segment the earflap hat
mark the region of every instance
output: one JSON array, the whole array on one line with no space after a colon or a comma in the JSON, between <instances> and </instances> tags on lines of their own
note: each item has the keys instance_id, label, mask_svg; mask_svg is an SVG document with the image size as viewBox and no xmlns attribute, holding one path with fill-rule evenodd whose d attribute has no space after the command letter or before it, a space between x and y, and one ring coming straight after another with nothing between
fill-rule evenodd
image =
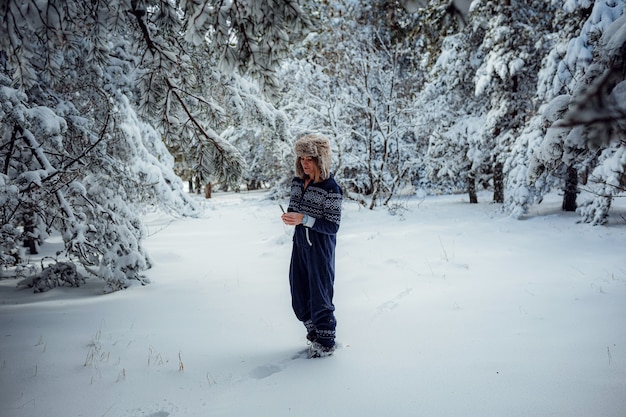
<instances>
[{"instance_id":1,"label":"earflap hat","mask_svg":"<svg viewBox=\"0 0 626 417\"><path fill-rule=\"evenodd\" d=\"M325 180L330 177L331 155L332 157L329 139L319 134L307 134L296 141L294 148L297 157L295 164L296 175L301 178L305 177L304 171L301 165L301 157L312 157L317 159L317 163L320 170L320 179Z\"/></svg>"}]
</instances>

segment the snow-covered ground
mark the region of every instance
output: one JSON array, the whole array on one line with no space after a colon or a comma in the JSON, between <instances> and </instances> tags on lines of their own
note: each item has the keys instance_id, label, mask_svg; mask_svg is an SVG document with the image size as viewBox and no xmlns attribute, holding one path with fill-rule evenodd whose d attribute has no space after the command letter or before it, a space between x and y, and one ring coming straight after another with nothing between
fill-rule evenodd
<instances>
[{"instance_id":1,"label":"snow-covered ground","mask_svg":"<svg viewBox=\"0 0 626 417\"><path fill-rule=\"evenodd\" d=\"M481 205L466 205L466 196L446 196L400 201L398 215L392 216L386 210L368 211L346 201L337 247L336 309L340 347L332 357L321 359L292 359L305 346L305 332L291 312L287 275L290 252L290 229L280 222L280 208L261 193L217 194L207 204L206 218L179 220L153 215L147 219L151 235L145 243L157 266L147 272L153 284L108 295L98 295L102 284L93 280L80 289L63 288L40 294L16 287L16 280L0 280L0 416L5 417L271 417L410 417L624 417L626 410L626 265L623 258L626 239L626 203L617 201L612 225L596 227L577 223L578 215L560 212L560 198L552 194L524 220L513 220L500 213L484 193Z\"/></svg>"}]
</instances>

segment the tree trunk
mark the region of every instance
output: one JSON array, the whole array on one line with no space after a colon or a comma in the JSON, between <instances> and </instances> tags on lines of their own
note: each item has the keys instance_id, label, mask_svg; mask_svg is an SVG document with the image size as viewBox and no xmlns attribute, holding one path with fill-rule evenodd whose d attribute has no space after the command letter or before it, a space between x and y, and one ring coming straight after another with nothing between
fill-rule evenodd
<instances>
[{"instance_id":1,"label":"tree trunk","mask_svg":"<svg viewBox=\"0 0 626 417\"><path fill-rule=\"evenodd\" d=\"M567 174L565 184L562 208L563 211L576 211L577 206L576 202L578 187L578 175L577 170L573 167L569 166L567 169Z\"/></svg>"},{"instance_id":2,"label":"tree trunk","mask_svg":"<svg viewBox=\"0 0 626 417\"><path fill-rule=\"evenodd\" d=\"M476 191L476 182L475 177L473 174L469 174L467 178L467 186L469 197L470 203L473 204L477 204L478 202Z\"/></svg>"},{"instance_id":3,"label":"tree trunk","mask_svg":"<svg viewBox=\"0 0 626 417\"><path fill-rule=\"evenodd\" d=\"M28 212L23 214L24 233L24 237L23 246L29 248L29 253L33 255L38 253L38 243L35 237L35 218L33 212Z\"/></svg>"},{"instance_id":4,"label":"tree trunk","mask_svg":"<svg viewBox=\"0 0 626 417\"><path fill-rule=\"evenodd\" d=\"M498 162L494 165L493 172L494 189L493 200L496 203L504 203L504 183L503 164Z\"/></svg>"}]
</instances>

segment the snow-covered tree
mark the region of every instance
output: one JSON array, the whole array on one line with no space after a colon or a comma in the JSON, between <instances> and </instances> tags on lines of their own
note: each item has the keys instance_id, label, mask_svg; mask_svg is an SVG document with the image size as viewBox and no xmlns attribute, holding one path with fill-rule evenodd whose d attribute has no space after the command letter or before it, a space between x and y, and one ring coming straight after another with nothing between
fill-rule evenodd
<instances>
[{"instance_id":1,"label":"snow-covered tree","mask_svg":"<svg viewBox=\"0 0 626 417\"><path fill-rule=\"evenodd\" d=\"M230 82L238 73L255 76L263 88L277 86L276 69L292 43L310 24L298 1L258 2L250 0L200 1L113 0L106 2L81 2L74 0L7 0L0 7L0 107L2 174L2 226L0 230L1 267L5 268L22 262L20 241L40 242L49 234L59 232L64 239L66 255L106 281L111 291L145 280L141 273L151 264L141 244L144 233L139 214L150 205L181 214L194 214L198 207L184 194L181 180L173 174L173 160L164 144L177 155L182 155L195 171L232 183L244 173L245 161L236 148L217 133L231 120L223 103L241 95L229 94L228 83L221 81L223 72Z\"/></svg>"},{"instance_id":2,"label":"snow-covered tree","mask_svg":"<svg viewBox=\"0 0 626 417\"><path fill-rule=\"evenodd\" d=\"M414 116L414 122L421 135L429 138L426 161L428 178L432 181L429 188L446 192L467 191L471 203L477 203L476 184L479 179L482 157L471 150L478 149L474 142L480 138L484 120L481 110L485 105L483 97L475 97L473 78L480 60L479 50L470 48L477 32L463 32L445 38L440 55L429 74L429 79L418 98L421 108Z\"/></svg>"},{"instance_id":3,"label":"snow-covered tree","mask_svg":"<svg viewBox=\"0 0 626 417\"><path fill-rule=\"evenodd\" d=\"M2 187L3 201L1 243L4 267L19 264L27 259L19 252L16 236L29 241L41 242L50 234L59 232L63 238L67 255L80 263L89 271L106 280L109 291L124 288L134 281L147 282L140 272L150 267L150 259L141 246L141 240L145 235L137 208L152 204L172 212L193 215L197 207L184 195L181 181L172 172L173 160L160 141L160 135L150 126L140 121L127 100L120 99L116 107L108 109L110 120L95 124L101 129L99 137L92 129L94 122L88 119L71 103L60 98L57 106L43 106L30 103L26 94L10 87L10 80L3 75L0 84L0 124L8 127L2 137L3 180ZM107 127L117 125L118 129L108 133ZM37 250L32 244L30 251Z\"/></svg>"},{"instance_id":4,"label":"snow-covered tree","mask_svg":"<svg viewBox=\"0 0 626 417\"><path fill-rule=\"evenodd\" d=\"M328 134L335 142L337 159L336 174L347 195L372 208L380 203L385 205L401 187L411 184L414 168L410 163L410 148L415 141L410 121L412 101L420 86L421 73L415 70L421 65L411 44L414 18L395 2L379 1L360 4L350 1L322 2L326 7L320 8L319 25L298 50L295 62L284 70L292 81L286 84L280 104L292 121L292 131L296 134L313 130Z\"/></svg>"},{"instance_id":5,"label":"snow-covered tree","mask_svg":"<svg viewBox=\"0 0 626 417\"><path fill-rule=\"evenodd\" d=\"M539 201L556 183L565 189L564 208L573 209L579 178L585 185L589 179L596 185L588 185L596 197L582 204L580 211L585 221L601 224L606 221L612 196L621 193L620 178L624 169L619 162L623 139L623 111L618 103L624 102L619 81L624 80L623 63L623 51L624 39L620 29L624 26L619 20L624 13L625 1L611 1L599 0L592 4L586 1L567 1L563 3L563 9L555 20L555 26L562 30L554 34L560 37L545 60L539 73L538 97L546 103L535 117L540 119L538 123L529 123L539 129L531 132L527 126L528 152L519 152L527 156L527 163L512 162L516 167L514 194L518 196L510 206L513 213L522 214L528 203L526 199ZM523 166L527 166L526 179L521 177Z\"/></svg>"},{"instance_id":6,"label":"snow-covered tree","mask_svg":"<svg viewBox=\"0 0 626 417\"><path fill-rule=\"evenodd\" d=\"M266 100L261 94L256 83L238 79L237 85L233 85L233 93L230 106L235 106L232 113L237 116L230 119L226 128L221 134L239 150L245 158L248 169L242 179L248 189L257 189L274 185L282 179L285 173L284 161L292 158L286 158L286 154L291 152L289 128L290 124L285 113Z\"/></svg>"},{"instance_id":7,"label":"snow-covered tree","mask_svg":"<svg viewBox=\"0 0 626 417\"><path fill-rule=\"evenodd\" d=\"M563 181L569 170L560 163L553 164L546 162L555 160L551 153L558 151L559 147L552 145L557 137L562 131L549 132L548 128L561 117L569 100L564 87L571 78L573 73L563 59L567 51L570 40L578 35L580 28L589 15L591 9L582 8L573 13L566 11L558 1L553 1L552 32L545 36L545 45L549 51L542 61L538 73L536 100L541 106L525 125L512 148L511 154L504 164L507 175L505 183L505 208L514 217L520 217L527 211L530 205L541 202L544 195L554 187L562 187ZM571 203L568 193L569 187L565 186L565 200Z\"/></svg>"},{"instance_id":8,"label":"snow-covered tree","mask_svg":"<svg viewBox=\"0 0 626 417\"><path fill-rule=\"evenodd\" d=\"M571 165L577 163L585 167L593 168L588 175L588 186L594 197L583 202L579 210L584 220L596 224L606 223L612 200L615 196L624 195L626 191L626 15L623 14L604 30L596 51L594 63L579 83L585 86L584 91L574 96L562 119L555 124L555 129L559 130L562 126L573 127L565 142L566 150L565 161ZM589 165L590 160L596 162L593 166ZM586 151L580 151L584 144Z\"/></svg>"},{"instance_id":9,"label":"snow-covered tree","mask_svg":"<svg viewBox=\"0 0 626 417\"><path fill-rule=\"evenodd\" d=\"M479 147L469 151L476 155L480 155L480 161L475 161L475 165L488 174L494 193L494 202L504 203L504 166L516 139L527 121L536 110L536 87L539 65L546 52L546 36L550 34L552 10L544 0L518 2L514 0L503 2L487 0L480 0L475 3L472 9L470 26L485 33L480 47L481 63L475 74L475 95L488 97L484 127L481 133L481 140L473 142Z\"/></svg>"}]
</instances>

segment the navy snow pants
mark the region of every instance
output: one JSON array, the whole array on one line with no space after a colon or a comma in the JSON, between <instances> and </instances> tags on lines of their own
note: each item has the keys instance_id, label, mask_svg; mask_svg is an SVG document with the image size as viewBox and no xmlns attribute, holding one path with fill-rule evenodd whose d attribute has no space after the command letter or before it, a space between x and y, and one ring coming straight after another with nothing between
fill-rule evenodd
<instances>
[{"instance_id":1,"label":"navy snow pants","mask_svg":"<svg viewBox=\"0 0 626 417\"><path fill-rule=\"evenodd\" d=\"M334 346L336 322L334 314L335 308L333 304L335 267L335 257L336 235L323 234L299 225L295 229L289 276L292 299L292 307L297 318L304 323L309 332L313 332L315 340L325 346Z\"/></svg>"}]
</instances>

